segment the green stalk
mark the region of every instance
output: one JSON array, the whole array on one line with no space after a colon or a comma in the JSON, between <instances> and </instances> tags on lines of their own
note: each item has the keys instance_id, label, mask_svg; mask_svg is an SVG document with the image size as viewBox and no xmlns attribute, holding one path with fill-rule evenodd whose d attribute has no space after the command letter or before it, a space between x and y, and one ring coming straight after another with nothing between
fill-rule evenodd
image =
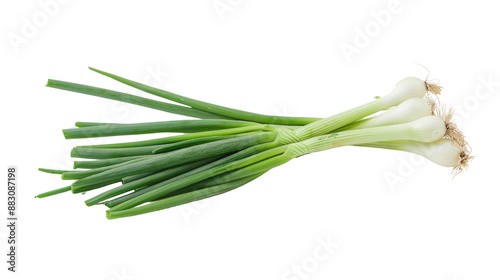
<instances>
[{"instance_id":1,"label":"green stalk","mask_svg":"<svg viewBox=\"0 0 500 280\"><path fill-rule=\"evenodd\" d=\"M134 175L127 176L122 178L121 180L122 184L126 184L126 183L134 181L151 175L156 173L158 172L145 172L147 173L143 173Z\"/></svg>"},{"instance_id":2,"label":"green stalk","mask_svg":"<svg viewBox=\"0 0 500 280\"><path fill-rule=\"evenodd\" d=\"M229 179L237 179L269 170L286 162L294 158L308 153L321 151L347 145L353 145L371 142L410 139L416 137L416 133L409 124L400 124L395 125L340 132L311 138L300 142L279 147L281 155L272 157L265 160L256 161L251 159L274 150L269 150L257 155L236 161L204 171L149 191L111 208L107 211L107 218L113 218L137 215L159 210L170 207L169 198L161 199L157 201L152 201L159 198L183 189L209 178L213 178L222 182ZM222 176L219 178L214 177L224 173L227 177ZM152 202L145 205L140 205L147 202Z\"/></svg>"},{"instance_id":3,"label":"green stalk","mask_svg":"<svg viewBox=\"0 0 500 280\"><path fill-rule=\"evenodd\" d=\"M58 194L70 191L71 190L71 186L66 186L68 187L64 187L56 189L46 192L39 194L36 196L34 197L38 198L42 198Z\"/></svg>"},{"instance_id":4,"label":"green stalk","mask_svg":"<svg viewBox=\"0 0 500 280\"><path fill-rule=\"evenodd\" d=\"M145 192L140 192L152 186L147 186L149 187L142 188L133 192L128 193L124 195L114 198L110 200L105 201L104 204L106 207L111 208L122 203L140 195L141 194ZM154 186L158 185L156 184L157 185L152 185Z\"/></svg>"},{"instance_id":5,"label":"green stalk","mask_svg":"<svg viewBox=\"0 0 500 280\"><path fill-rule=\"evenodd\" d=\"M246 167L253 164L259 163L258 167L262 168L266 166L270 166L278 163L282 164L292 158L285 155L281 156L282 152L286 151L286 146L280 146L240 160L235 161L200 172L157 188L109 209L109 212L120 210L128 209L147 202L157 199L170 193L206 179L219 175L223 173ZM251 169L260 171L253 173L254 174L264 171L264 169ZM247 176L252 175L248 173Z\"/></svg>"},{"instance_id":6,"label":"green stalk","mask_svg":"<svg viewBox=\"0 0 500 280\"><path fill-rule=\"evenodd\" d=\"M257 178L265 172L260 173L222 184L213 186L206 188L185 193L162 199L153 203L129 209L118 211L107 211L107 219L113 219L138 215L161 210L184 204L218 195L235 189L244 185Z\"/></svg>"},{"instance_id":7,"label":"green stalk","mask_svg":"<svg viewBox=\"0 0 500 280\"><path fill-rule=\"evenodd\" d=\"M108 125L118 125L121 123L109 123L91 122L76 122L75 125L76 127L81 128L91 127L95 126Z\"/></svg>"},{"instance_id":8,"label":"green stalk","mask_svg":"<svg viewBox=\"0 0 500 280\"><path fill-rule=\"evenodd\" d=\"M263 172L259 173L258 172L258 176L253 175L245 177L242 177L243 168L238 170L226 173L204 180L168 194L158 199L163 199L169 197L176 196L182 194L199 190L204 189L218 185L224 184L245 178L252 177L255 179L259 177L265 173L270 170L261 171Z\"/></svg>"},{"instance_id":9,"label":"green stalk","mask_svg":"<svg viewBox=\"0 0 500 280\"><path fill-rule=\"evenodd\" d=\"M165 181L159 183L136 191L114 199L106 202L105 205L111 208L124 202L161 187L165 185L188 177L193 175L210 169L215 167L230 163L237 160L243 159L248 157L268 150L279 146L279 143L275 142L270 142L253 146L228 156L185 173Z\"/></svg>"},{"instance_id":10,"label":"green stalk","mask_svg":"<svg viewBox=\"0 0 500 280\"><path fill-rule=\"evenodd\" d=\"M147 146L143 146L120 148L105 148L90 146L78 146L72 149L71 153L71 157L97 159L108 159L126 157L141 155L149 155L163 153L183 148L195 146L201 144L222 140L245 136L244 134L236 134L232 135L210 136L191 139L168 144Z\"/></svg>"},{"instance_id":11,"label":"green stalk","mask_svg":"<svg viewBox=\"0 0 500 280\"><path fill-rule=\"evenodd\" d=\"M136 82L90 67L89 69L98 73L135 88L163 98L198 109L203 111L225 116L235 119L255 122L269 124L296 125L303 125L318 120L318 118L295 117L275 116L265 115L239 110L204 102L179 95Z\"/></svg>"},{"instance_id":12,"label":"green stalk","mask_svg":"<svg viewBox=\"0 0 500 280\"><path fill-rule=\"evenodd\" d=\"M63 133L66 139L70 139L96 137L101 137L127 135L147 134L152 133L172 132L187 133L207 131L256 125L256 123L228 120L180 120L176 121L170 121L128 124L105 124L78 128L64 129Z\"/></svg>"},{"instance_id":13,"label":"green stalk","mask_svg":"<svg viewBox=\"0 0 500 280\"><path fill-rule=\"evenodd\" d=\"M39 171L51 174L62 174L66 172L70 172L72 170L60 170L52 169L42 168L38 168Z\"/></svg>"},{"instance_id":14,"label":"green stalk","mask_svg":"<svg viewBox=\"0 0 500 280\"><path fill-rule=\"evenodd\" d=\"M122 143L108 144L94 145L82 146L82 147L105 148L120 148L135 147L157 145L168 144L182 141L191 140L198 138L207 137L229 135L255 131L266 130L272 130L273 128L267 125L258 124L258 125L236 128L225 129L191 133L173 136L166 137L147 140L130 142Z\"/></svg>"},{"instance_id":15,"label":"green stalk","mask_svg":"<svg viewBox=\"0 0 500 280\"><path fill-rule=\"evenodd\" d=\"M175 114L204 119L232 119L227 117L202 111L192 108L167 103L145 98L111 90L74 83L67 82L49 79L46 86L59 89L85 94L123 102L133 104L158 110Z\"/></svg>"},{"instance_id":16,"label":"green stalk","mask_svg":"<svg viewBox=\"0 0 500 280\"><path fill-rule=\"evenodd\" d=\"M155 154L163 153L187 147L191 147L197 145L221 140L234 138L248 136L253 135L257 135L267 133L260 131L250 131L252 132L233 134L216 136L212 136L196 138L192 139L164 145L165 146L159 148L152 151L154 155Z\"/></svg>"},{"instance_id":17,"label":"green stalk","mask_svg":"<svg viewBox=\"0 0 500 280\"><path fill-rule=\"evenodd\" d=\"M122 185L104 192L96 196L85 201L88 207L89 206L97 204L105 200L138 188L148 186L173 177L181 174L193 169L204 165L214 160L214 158L210 158L208 159L202 160L181 165L170 168L159 172Z\"/></svg>"},{"instance_id":18,"label":"green stalk","mask_svg":"<svg viewBox=\"0 0 500 280\"><path fill-rule=\"evenodd\" d=\"M91 169L103 167L117 164L129 161L135 159L142 157L140 156L131 156L129 157L125 157L106 159L95 160L75 161L74 162L73 168L76 169L80 168L83 169Z\"/></svg>"},{"instance_id":19,"label":"green stalk","mask_svg":"<svg viewBox=\"0 0 500 280\"><path fill-rule=\"evenodd\" d=\"M136 156L147 156L152 155L154 150L164 147L166 145L154 145L152 146L135 147L125 148L95 148L84 146L80 146L74 147L71 151L71 157L77 158L94 159L106 159L121 158L125 157L128 158Z\"/></svg>"},{"instance_id":20,"label":"green stalk","mask_svg":"<svg viewBox=\"0 0 500 280\"><path fill-rule=\"evenodd\" d=\"M121 167L123 167L127 166L131 164L142 162L147 160L151 157L139 157L141 158L134 159L130 161L124 162L117 164L93 169L85 170L70 171L62 173L62 176L61 176L63 180L70 180L81 179L89 176L96 175L103 172Z\"/></svg>"},{"instance_id":21,"label":"green stalk","mask_svg":"<svg viewBox=\"0 0 500 280\"><path fill-rule=\"evenodd\" d=\"M104 178L98 182L92 183L94 184L89 185L84 188L77 187L75 188L72 184L71 189L72 193L82 193L86 192L100 188L116 183L118 183L121 181L120 178Z\"/></svg>"},{"instance_id":22,"label":"green stalk","mask_svg":"<svg viewBox=\"0 0 500 280\"><path fill-rule=\"evenodd\" d=\"M238 151L255 145L272 141L276 138L276 133L269 132L265 134L247 136L223 140L207 143L162 154L154 155L145 160L110 169L97 174L86 177L73 183L72 188L74 190L85 191L87 187L106 179L120 179L127 176L148 172L157 171L185 163L199 160L211 157Z\"/></svg>"}]
</instances>

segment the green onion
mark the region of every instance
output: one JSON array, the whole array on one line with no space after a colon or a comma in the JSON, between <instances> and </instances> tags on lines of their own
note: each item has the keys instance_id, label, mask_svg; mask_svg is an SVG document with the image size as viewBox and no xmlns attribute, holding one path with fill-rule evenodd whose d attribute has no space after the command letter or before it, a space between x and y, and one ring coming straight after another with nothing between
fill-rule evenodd
<instances>
[{"instance_id":1,"label":"green onion","mask_svg":"<svg viewBox=\"0 0 500 280\"><path fill-rule=\"evenodd\" d=\"M193 99L142 84L105 72L90 68L94 71L130 86L165 99L170 102L163 102L105 89L50 79L47 86L125 102L158 110L201 119L126 124L86 122L75 122L76 128L62 130L66 139L161 133L182 133L177 135L130 142L78 146L72 149L71 156L93 160L75 161L73 171L63 170L39 169L44 172L62 174L63 179L76 180L71 186L43 193L36 197L44 197L70 190L74 193L87 192L121 181L121 185L109 189L86 200L86 205L104 204L109 207L106 214L109 219L133 216L165 209L223 193L245 185L272 169L305 154L346 146L361 146L406 151L421 155L440 165L452 167L455 174L467 167L467 163L472 157L462 134L451 121L451 113L443 114L445 110L440 108L428 93L439 94L441 87L413 77L402 79L389 94L362 105L322 119L303 117L269 116L226 107Z\"/></svg>"},{"instance_id":2,"label":"green onion","mask_svg":"<svg viewBox=\"0 0 500 280\"><path fill-rule=\"evenodd\" d=\"M204 171L163 185L113 207L108 210L108 217L113 217L113 213L127 213L126 217L163 209L163 200L153 201L168 194L206 179L231 171L231 179L235 180L267 171L285 163L292 159L308 153L317 152L341 146L392 140L415 140L431 142L436 141L445 135L446 130L443 119L433 116L428 116L410 123L340 132L328 135L314 137L304 141L274 148L255 155ZM147 202L151 203L143 206L135 207ZM132 209L127 212L120 212L127 209Z\"/></svg>"}]
</instances>

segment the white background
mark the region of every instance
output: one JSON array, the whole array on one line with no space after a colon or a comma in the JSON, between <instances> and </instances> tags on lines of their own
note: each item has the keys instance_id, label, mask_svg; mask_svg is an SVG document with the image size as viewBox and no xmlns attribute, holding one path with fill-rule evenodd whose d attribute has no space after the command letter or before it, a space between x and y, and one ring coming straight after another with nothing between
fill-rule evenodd
<instances>
[{"instance_id":1,"label":"white background","mask_svg":"<svg viewBox=\"0 0 500 280\"><path fill-rule=\"evenodd\" d=\"M1 35L2 125L1 168L16 164L19 170L19 230L18 273L7 273L5 263L1 265L1 279L296 279L434 279L445 280L500 279L500 190L498 182L498 110L500 99L500 51L498 7L493 6L494 1L235 1L51 1L3 1L0 7ZM35 194L66 185L58 176L37 172L37 167L70 168L69 150L74 146L103 140L64 140L60 129L72 127L74 121L136 122L176 119L170 114L44 87L48 78L100 86L147 96L86 69L91 66L203 100L260 113L324 117L371 100L373 96L388 93L397 81L407 76L426 77L428 71L418 64L425 65L444 88L441 100L455 106L458 120L476 156L468 171L452 179L450 170L401 152L349 147L301 157L232 192L198 203L128 219L106 220L104 207L85 207L85 196L66 194L45 199L34 199ZM7 228L0 226L1 255L5 257ZM1 189L1 207L4 216L6 188ZM354 53L346 54L343 50L348 44ZM494 81L485 88L485 80ZM323 243L332 243L326 251Z\"/></svg>"}]
</instances>

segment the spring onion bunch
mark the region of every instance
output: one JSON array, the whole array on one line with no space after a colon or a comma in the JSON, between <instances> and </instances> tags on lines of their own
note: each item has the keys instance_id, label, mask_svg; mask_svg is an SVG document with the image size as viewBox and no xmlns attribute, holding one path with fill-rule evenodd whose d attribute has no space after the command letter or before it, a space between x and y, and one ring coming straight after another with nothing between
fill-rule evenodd
<instances>
[{"instance_id":1,"label":"spring onion bunch","mask_svg":"<svg viewBox=\"0 0 500 280\"><path fill-rule=\"evenodd\" d=\"M41 198L65 192L82 193L120 183L86 200L88 206L103 204L108 207L106 214L109 219L133 216L160 210L206 198L235 189L257 178L272 169L302 155L343 146L361 146L405 151L420 155L440 165L453 168L453 173L457 174L464 169L471 158L469 148L463 135L452 121L452 112L439 104L437 96L442 89L437 85L411 76L400 81L389 94L353 108L326 118L270 116L234 109L196 100L129 80L94 68L89 68L98 73L135 88L165 99L159 101L101 88L50 79L46 86L120 101L180 115L191 117L196 119L129 124L77 122L75 128L63 129L65 139L161 133L179 133L172 136L151 138L147 140L73 147L71 157L83 159L74 162L74 170L56 170L40 168L43 172L61 174L63 180L74 180L69 186L43 193L37 196Z\"/></svg>"}]
</instances>

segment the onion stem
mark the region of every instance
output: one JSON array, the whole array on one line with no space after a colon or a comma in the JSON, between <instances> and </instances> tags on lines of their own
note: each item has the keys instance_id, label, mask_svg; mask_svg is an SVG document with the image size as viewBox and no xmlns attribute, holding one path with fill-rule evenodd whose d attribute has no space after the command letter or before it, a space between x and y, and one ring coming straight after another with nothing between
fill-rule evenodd
<instances>
[{"instance_id":1,"label":"onion stem","mask_svg":"<svg viewBox=\"0 0 500 280\"><path fill-rule=\"evenodd\" d=\"M128 157L112 158L108 159L92 160L78 161L74 161L73 168L76 169L91 169L103 167L125 162L142 157L140 156L132 156Z\"/></svg>"},{"instance_id":2,"label":"onion stem","mask_svg":"<svg viewBox=\"0 0 500 280\"><path fill-rule=\"evenodd\" d=\"M46 86L59 89L90 95L137 105L175 114L204 119L232 119L227 117L202 111L187 107L158 101L124 93L106 89L85 85L49 79Z\"/></svg>"},{"instance_id":3,"label":"onion stem","mask_svg":"<svg viewBox=\"0 0 500 280\"><path fill-rule=\"evenodd\" d=\"M85 201L88 207L89 206L97 204L105 200L110 198L141 187L145 187L167 179L181 174L193 169L204 165L214 160L216 158L211 158L207 159L188 163L170 168L139 179L134 181L129 182L117 187L104 192Z\"/></svg>"},{"instance_id":4,"label":"onion stem","mask_svg":"<svg viewBox=\"0 0 500 280\"><path fill-rule=\"evenodd\" d=\"M34 197L38 198L42 198L51 196L62 193L67 192L69 192L71 190L71 186L68 186L64 187L56 189L46 192L39 194Z\"/></svg>"},{"instance_id":5,"label":"onion stem","mask_svg":"<svg viewBox=\"0 0 500 280\"><path fill-rule=\"evenodd\" d=\"M77 128L65 129L64 128L63 133L66 139L70 139L96 137L116 136L123 135L131 135L155 133L168 132L174 132L187 133L207 131L256 125L256 123L228 120L180 120L178 121L171 121L129 124L102 124Z\"/></svg>"},{"instance_id":6,"label":"onion stem","mask_svg":"<svg viewBox=\"0 0 500 280\"><path fill-rule=\"evenodd\" d=\"M173 104L106 89L49 79L47 86L124 102L172 113L201 119L124 124L92 122L75 122L76 128L62 130L66 139L162 133L182 133L176 135L132 142L79 146L72 149L70 156L95 160L74 161L74 170L39 169L44 172L58 174L65 180L76 180L72 185L43 193L36 197L44 197L68 191L79 193L96 189L121 181L121 184L84 201L88 205L104 204L109 207L106 214L109 219L133 216L160 210L227 192L250 182L270 170L300 156L348 145L372 147L406 151L421 155L443 166L454 166L454 172L463 171L471 157L464 136L451 121L451 113L446 113L431 99L422 99L428 92L439 94L441 87L413 77L405 78L398 83L389 94L367 103L323 119L264 115L235 109L193 99L132 81L94 68L89 69L124 84L179 104Z\"/></svg>"},{"instance_id":7,"label":"onion stem","mask_svg":"<svg viewBox=\"0 0 500 280\"><path fill-rule=\"evenodd\" d=\"M109 180L120 179L123 177L152 171L156 171L171 167L185 163L199 160L219 155L237 151L262 143L269 142L275 139L276 133L267 133L267 134L247 136L207 143L192 147L173 151L168 153L160 154L152 156L147 159L110 169L81 179L76 181L72 184L72 188L73 192L78 191L86 191L88 186L91 186L104 180Z\"/></svg>"},{"instance_id":8,"label":"onion stem","mask_svg":"<svg viewBox=\"0 0 500 280\"><path fill-rule=\"evenodd\" d=\"M254 131L265 130L272 130L273 128L269 126L261 124L256 125L236 128L225 129L191 133L160 138L132 142L111 144L91 145L85 146L83 147L106 148L118 148L135 147L166 144L188 140L191 140L197 138L214 136L218 136L236 134Z\"/></svg>"},{"instance_id":9,"label":"onion stem","mask_svg":"<svg viewBox=\"0 0 500 280\"><path fill-rule=\"evenodd\" d=\"M262 172L226 183L188 192L165 198L155 202L141 206L129 209L113 211L108 210L106 213L108 219L113 219L134 216L147 213L165 209L184 204L218 195L235 189L246 184L262 175L265 172Z\"/></svg>"},{"instance_id":10,"label":"onion stem","mask_svg":"<svg viewBox=\"0 0 500 280\"><path fill-rule=\"evenodd\" d=\"M206 112L210 112L214 114L221 115L231 118L236 119L261 123L271 124L294 125L303 125L318 120L317 118L309 118L277 116L273 116L258 114L226 107L189 98L143 84L109 73L90 67L89 69L103 75L122 83L126 84L135 88L163 98L201 110Z\"/></svg>"}]
</instances>

